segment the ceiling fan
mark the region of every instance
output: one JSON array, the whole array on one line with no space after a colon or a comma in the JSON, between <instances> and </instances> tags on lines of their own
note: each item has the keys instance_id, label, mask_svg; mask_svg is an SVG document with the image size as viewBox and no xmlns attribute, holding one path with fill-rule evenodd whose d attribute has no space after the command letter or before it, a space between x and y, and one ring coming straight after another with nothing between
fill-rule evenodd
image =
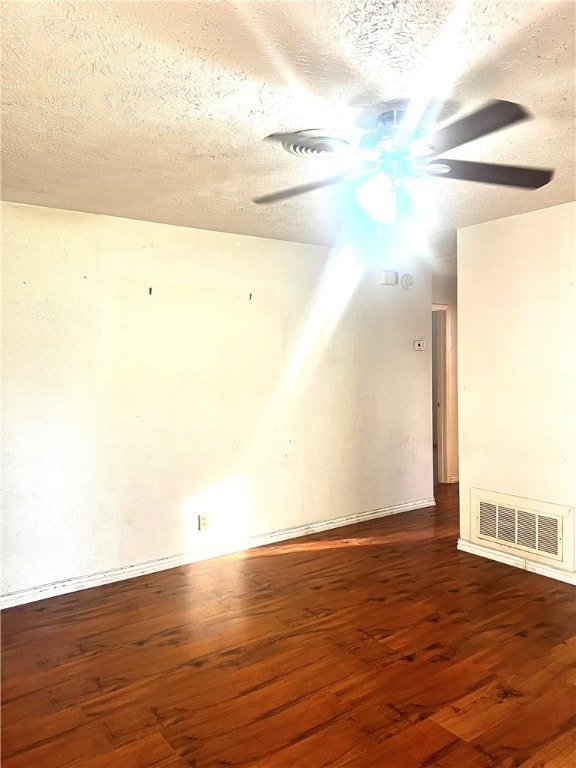
<instances>
[{"instance_id":1,"label":"ceiling fan","mask_svg":"<svg viewBox=\"0 0 576 768\"><path fill-rule=\"evenodd\" d=\"M279 143L289 152L300 155L327 153L339 155L348 162L348 168L337 175L253 198L256 204L274 203L311 191L343 182L352 182L355 186L357 199L370 216L380 221L393 221L430 206L440 194L440 190L425 181L431 177L437 177L531 189L542 187L552 179L554 171L550 169L494 164L437 157L442 153L530 117L529 111L517 103L494 99L470 114L426 133L422 127L406 128L406 109L393 109L380 115L377 127L356 140L338 132L319 129L270 134L265 140Z\"/></svg>"}]
</instances>

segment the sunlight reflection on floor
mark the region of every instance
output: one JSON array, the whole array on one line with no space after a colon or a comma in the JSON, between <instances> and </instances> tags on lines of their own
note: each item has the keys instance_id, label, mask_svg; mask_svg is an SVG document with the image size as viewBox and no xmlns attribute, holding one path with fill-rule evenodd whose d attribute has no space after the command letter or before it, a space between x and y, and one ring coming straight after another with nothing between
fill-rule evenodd
<instances>
[{"instance_id":1,"label":"sunlight reflection on floor","mask_svg":"<svg viewBox=\"0 0 576 768\"><path fill-rule=\"evenodd\" d=\"M263 547L257 547L230 555L231 558L246 558L285 555L336 549L372 546L388 546L405 545L430 540L432 535L429 529L413 531L401 531L377 536L353 537L330 540L309 540L292 543L283 542L278 544L270 544Z\"/></svg>"}]
</instances>

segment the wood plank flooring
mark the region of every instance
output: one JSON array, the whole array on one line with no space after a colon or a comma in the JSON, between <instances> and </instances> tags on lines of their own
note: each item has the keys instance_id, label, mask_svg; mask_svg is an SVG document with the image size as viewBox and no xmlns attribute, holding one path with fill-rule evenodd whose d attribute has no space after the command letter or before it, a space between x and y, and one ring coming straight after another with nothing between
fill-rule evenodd
<instances>
[{"instance_id":1,"label":"wood plank flooring","mask_svg":"<svg viewBox=\"0 0 576 768\"><path fill-rule=\"evenodd\" d=\"M438 768L574 768L576 764L576 590L568 585L457 551L457 486L439 486L436 507L402 514L6 610L2 628L2 768L240 768L415 768L422 765Z\"/></svg>"}]
</instances>

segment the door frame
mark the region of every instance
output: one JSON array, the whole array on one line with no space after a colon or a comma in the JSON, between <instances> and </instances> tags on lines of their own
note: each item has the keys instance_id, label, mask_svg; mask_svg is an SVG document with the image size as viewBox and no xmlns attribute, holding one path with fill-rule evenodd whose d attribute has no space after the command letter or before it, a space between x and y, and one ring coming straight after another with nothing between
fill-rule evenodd
<instances>
[{"instance_id":1,"label":"door frame","mask_svg":"<svg viewBox=\"0 0 576 768\"><path fill-rule=\"evenodd\" d=\"M432 352L436 359L436 381L437 403L432 402L432 407L437 407L438 451L438 484L446 484L450 482L448 462L448 422L447 418L448 406L448 315L449 305L443 304L432 304L432 312L437 313L437 333Z\"/></svg>"}]
</instances>

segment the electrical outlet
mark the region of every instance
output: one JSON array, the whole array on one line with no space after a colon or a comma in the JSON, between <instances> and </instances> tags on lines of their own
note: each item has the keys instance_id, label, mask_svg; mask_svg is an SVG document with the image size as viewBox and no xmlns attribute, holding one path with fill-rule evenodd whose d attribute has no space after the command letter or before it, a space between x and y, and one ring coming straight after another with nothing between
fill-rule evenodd
<instances>
[{"instance_id":1,"label":"electrical outlet","mask_svg":"<svg viewBox=\"0 0 576 768\"><path fill-rule=\"evenodd\" d=\"M199 514L198 517L198 530L200 531L204 531L208 530L208 515L206 514Z\"/></svg>"}]
</instances>

